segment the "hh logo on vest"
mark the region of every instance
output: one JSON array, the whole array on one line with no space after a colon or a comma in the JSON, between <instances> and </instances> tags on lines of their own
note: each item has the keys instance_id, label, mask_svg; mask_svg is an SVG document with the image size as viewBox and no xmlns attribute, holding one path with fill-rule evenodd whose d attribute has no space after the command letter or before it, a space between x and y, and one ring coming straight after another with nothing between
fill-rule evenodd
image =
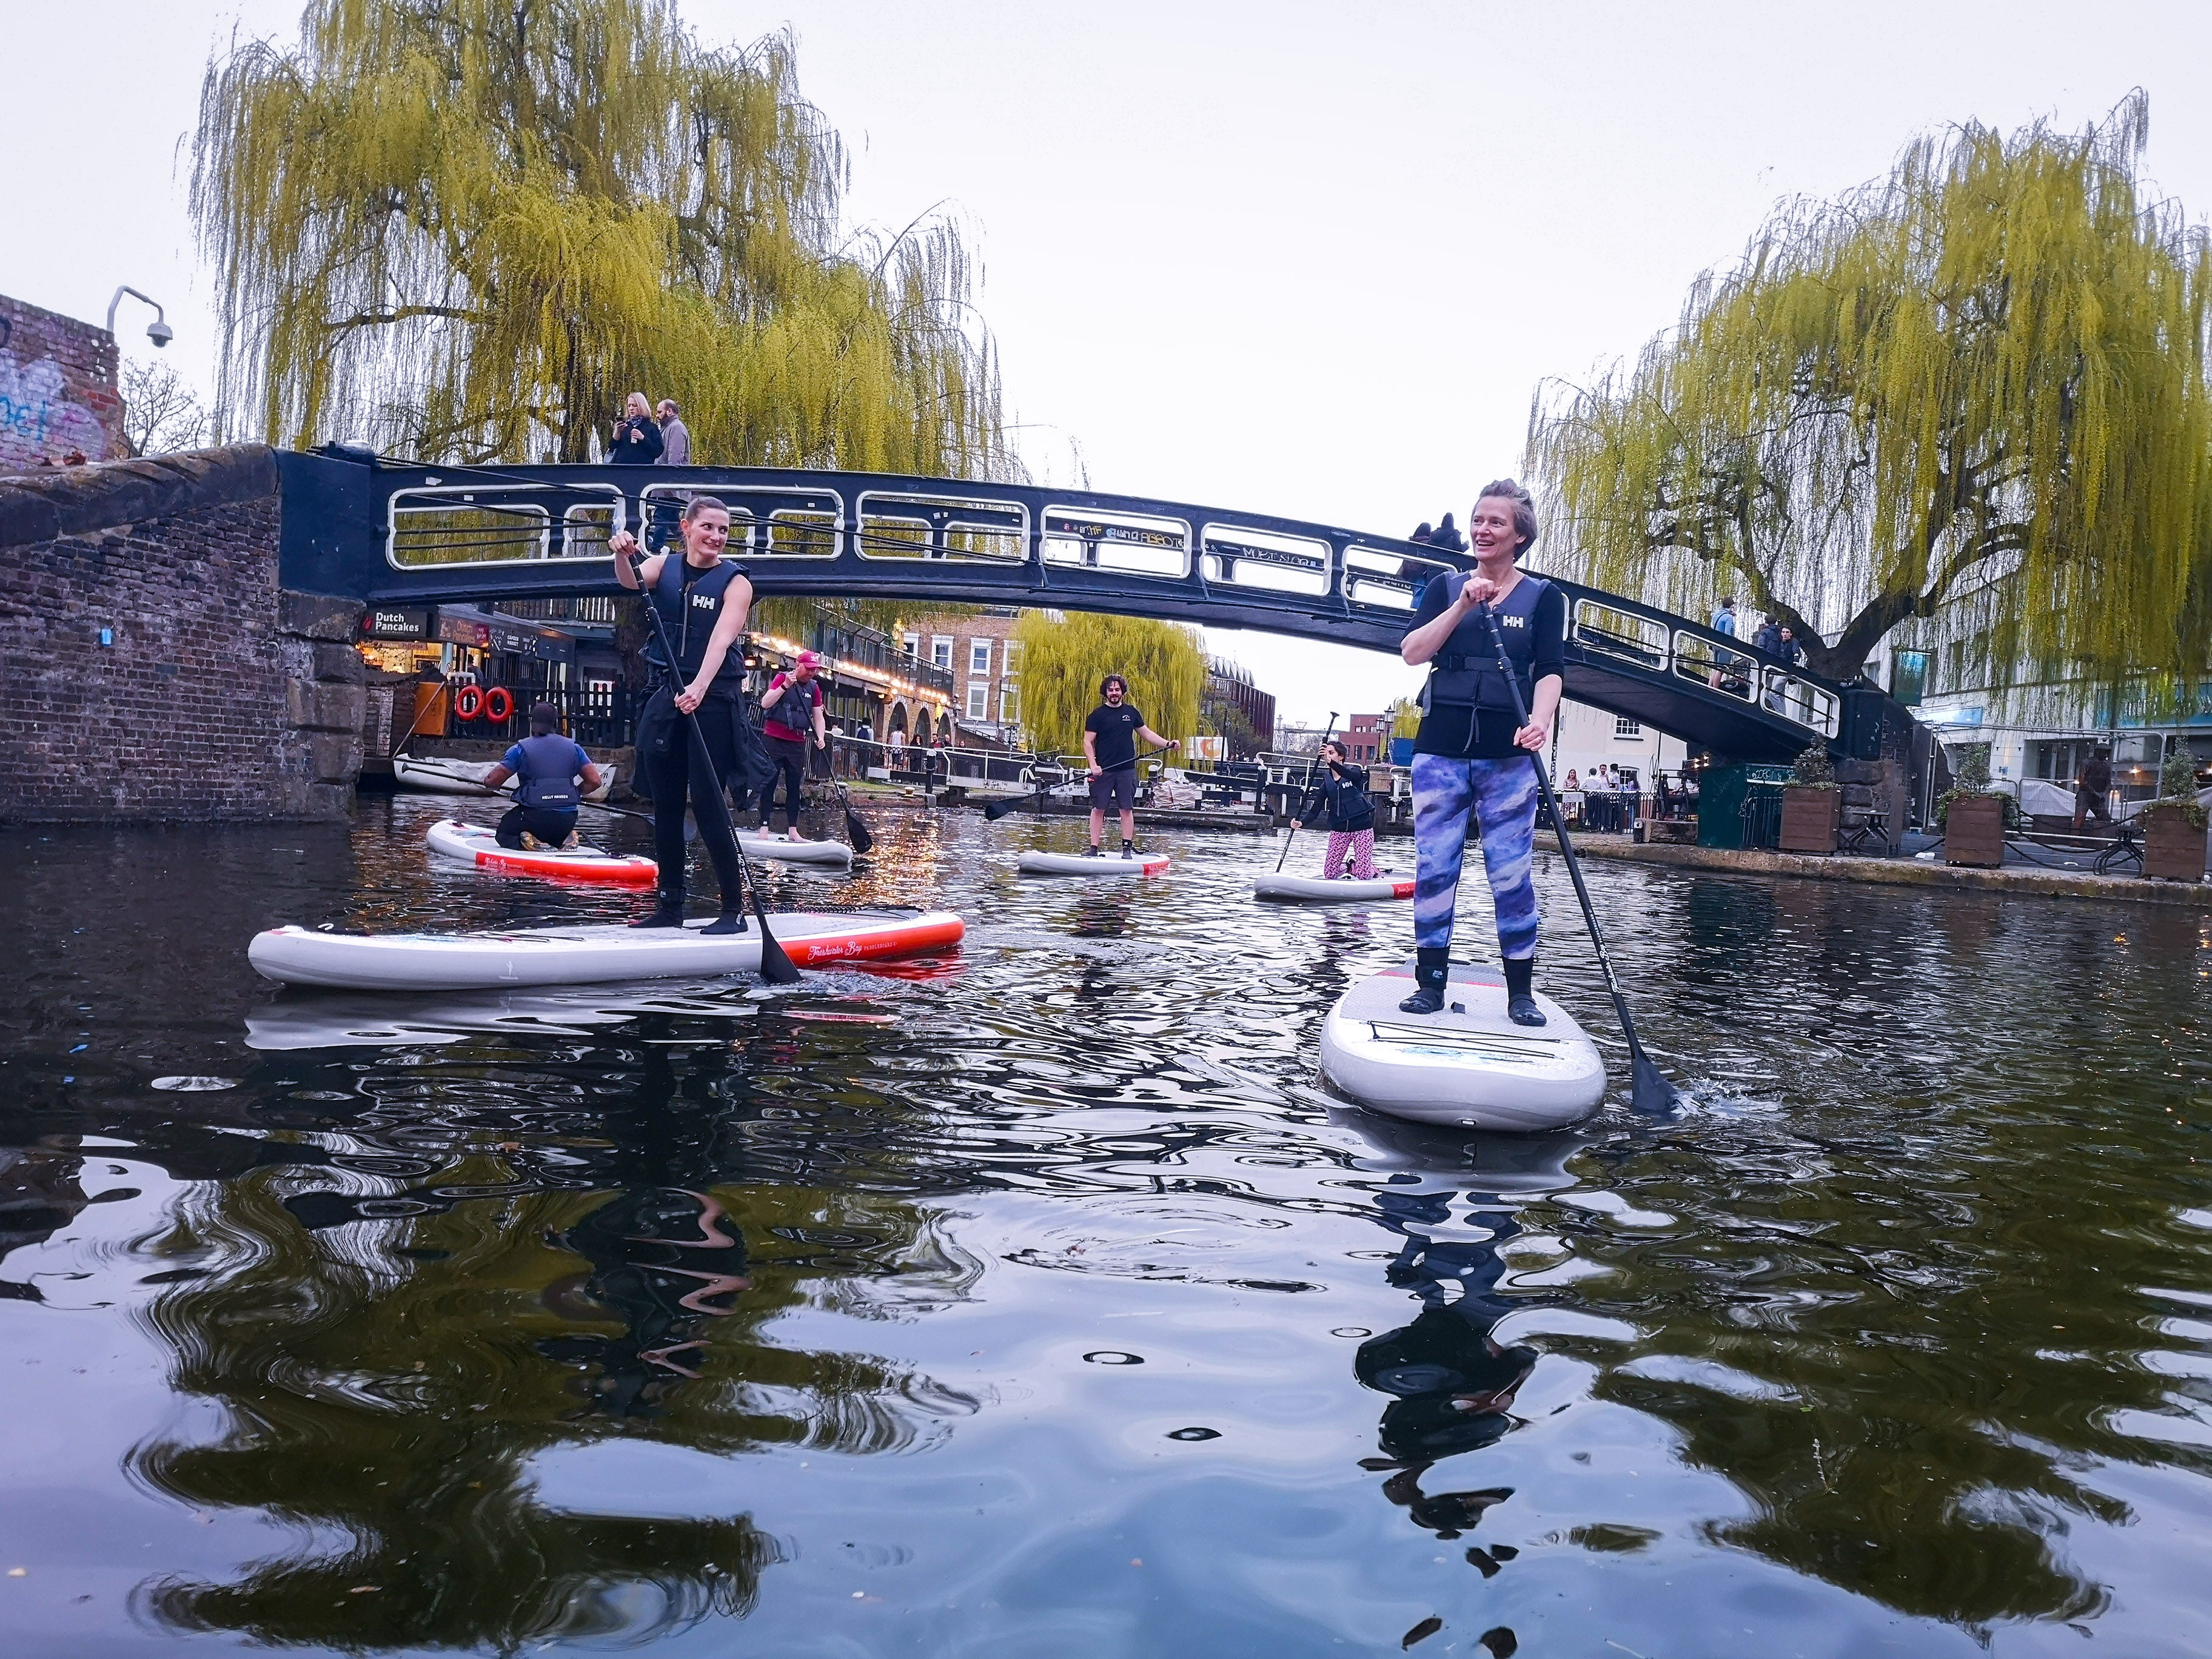
<instances>
[{"instance_id":1,"label":"hh logo on vest","mask_svg":"<svg viewBox=\"0 0 2212 1659\"><path fill-rule=\"evenodd\" d=\"M711 610L716 607L718 600L715 595L694 592L689 596L690 604L693 607Z\"/></svg>"},{"instance_id":2,"label":"hh logo on vest","mask_svg":"<svg viewBox=\"0 0 2212 1659\"><path fill-rule=\"evenodd\" d=\"M1525 629L1528 625L1525 618L1516 614L1497 615L1496 619L1503 627L1513 629Z\"/></svg>"}]
</instances>

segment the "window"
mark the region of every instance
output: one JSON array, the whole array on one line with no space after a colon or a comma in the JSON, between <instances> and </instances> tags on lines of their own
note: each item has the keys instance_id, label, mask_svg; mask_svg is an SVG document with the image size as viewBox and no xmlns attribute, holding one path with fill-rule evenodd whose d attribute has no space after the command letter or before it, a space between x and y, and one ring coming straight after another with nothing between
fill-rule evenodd
<instances>
[{"instance_id":1,"label":"window","mask_svg":"<svg viewBox=\"0 0 2212 1659\"><path fill-rule=\"evenodd\" d=\"M1002 654L1002 676L1010 678L1018 674L1023 647L1019 641L1011 639L1003 641Z\"/></svg>"},{"instance_id":2,"label":"window","mask_svg":"<svg viewBox=\"0 0 2212 1659\"><path fill-rule=\"evenodd\" d=\"M916 633L906 632L902 635L902 648L905 653L910 656L919 657L921 651L921 638Z\"/></svg>"},{"instance_id":3,"label":"window","mask_svg":"<svg viewBox=\"0 0 2212 1659\"><path fill-rule=\"evenodd\" d=\"M971 720L984 720L988 718L988 705L989 686L988 682L971 681L967 687L966 717Z\"/></svg>"},{"instance_id":4,"label":"window","mask_svg":"<svg viewBox=\"0 0 2212 1659\"><path fill-rule=\"evenodd\" d=\"M1000 722L1009 725L1018 723L1020 717L1018 690L1014 684L1006 684L1000 688L999 719Z\"/></svg>"},{"instance_id":5,"label":"window","mask_svg":"<svg viewBox=\"0 0 2212 1659\"><path fill-rule=\"evenodd\" d=\"M987 678L990 675L993 641L988 639L976 639L969 641L969 675Z\"/></svg>"},{"instance_id":6,"label":"window","mask_svg":"<svg viewBox=\"0 0 2212 1659\"><path fill-rule=\"evenodd\" d=\"M1921 703L1929 682L1932 652L1899 649L1892 653L1890 695L1899 703L1906 707L1915 707Z\"/></svg>"},{"instance_id":7,"label":"window","mask_svg":"<svg viewBox=\"0 0 2212 1659\"><path fill-rule=\"evenodd\" d=\"M1641 739L1641 722L1629 717L1615 716L1613 726L1613 736L1617 738Z\"/></svg>"},{"instance_id":8,"label":"window","mask_svg":"<svg viewBox=\"0 0 2212 1659\"><path fill-rule=\"evenodd\" d=\"M949 671L952 668L954 639L949 636L932 636L930 660L933 666L941 670Z\"/></svg>"}]
</instances>

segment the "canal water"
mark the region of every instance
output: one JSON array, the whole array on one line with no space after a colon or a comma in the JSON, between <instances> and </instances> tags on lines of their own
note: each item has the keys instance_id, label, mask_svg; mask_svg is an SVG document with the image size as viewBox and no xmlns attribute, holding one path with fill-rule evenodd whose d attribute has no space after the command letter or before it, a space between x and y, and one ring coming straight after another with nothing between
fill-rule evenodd
<instances>
[{"instance_id":1,"label":"canal water","mask_svg":"<svg viewBox=\"0 0 2212 1659\"><path fill-rule=\"evenodd\" d=\"M1075 824L882 811L874 864L851 881L778 873L779 897L952 904L972 925L958 956L776 990L730 982L469 1001L279 994L246 967L249 936L280 920L367 929L621 916L636 900L429 867L421 839L440 804L402 798L332 828L9 831L0 891L0 1626L11 1656L237 1651L893 1655L1747 1656L2201 1654L2212 1614L2212 930L2190 910L1882 890L1595 864L1589 871L1649 1043L1696 1098L1667 1122L1613 1108L1580 1133L1529 1142L1420 1132L1343 1107L1318 1082L1313 1036L1338 992L1409 949L1407 909L1263 910L1247 889L1272 842L1166 831L1167 878L1119 885L1017 878L1017 847L1075 844ZM1561 866L1540 856L1546 985L1621 1060Z\"/></svg>"}]
</instances>

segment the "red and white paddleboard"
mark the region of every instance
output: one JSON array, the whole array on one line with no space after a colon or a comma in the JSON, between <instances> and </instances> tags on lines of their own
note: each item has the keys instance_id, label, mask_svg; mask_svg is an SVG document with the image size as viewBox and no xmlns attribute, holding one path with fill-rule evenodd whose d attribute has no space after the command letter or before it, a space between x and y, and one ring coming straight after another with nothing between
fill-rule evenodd
<instances>
[{"instance_id":1,"label":"red and white paddleboard","mask_svg":"<svg viewBox=\"0 0 2212 1659\"><path fill-rule=\"evenodd\" d=\"M1322 902L1410 900L1414 895L1415 883L1412 877L1384 872L1368 879L1342 878L1334 879L1283 872L1267 872L1254 878L1255 897L1285 902Z\"/></svg>"},{"instance_id":2,"label":"red and white paddleboard","mask_svg":"<svg viewBox=\"0 0 2212 1659\"><path fill-rule=\"evenodd\" d=\"M1127 859L1116 851L1094 856L1026 849L1018 855L1018 868L1022 873L1067 875L1101 878L1151 877L1164 873L1170 862L1165 854L1140 854Z\"/></svg>"},{"instance_id":3,"label":"red and white paddleboard","mask_svg":"<svg viewBox=\"0 0 2212 1659\"><path fill-rule=\"evenodd\" d=\"M493 829L447 819L433 824L426 834L431 850L495 872L566 880L648 886L655 881L658 866L653 859L634 854L613 855L587 846L568 851L507 849L498 845Z\"/></svg>"},{"instance_id":4,"label":"red and white paddleboard","mask_svg":"<svg viewBox=\"0 0 2212 1659\"><path fill-rule=\"evenodd\" d=\"M258 933L249 946L249 962L263 976L287 984L380 991L471 990L755 973L760 963L760 935L757 918L742 934L706 935L703 918L681 928L645 929L605 924L452 934L342 934L287 925ZM793 963L803 968L910 957L949 950L965 935L963 919L950 912L797 913L770 916L775 936Z\"/></svg>"}]
</instances>

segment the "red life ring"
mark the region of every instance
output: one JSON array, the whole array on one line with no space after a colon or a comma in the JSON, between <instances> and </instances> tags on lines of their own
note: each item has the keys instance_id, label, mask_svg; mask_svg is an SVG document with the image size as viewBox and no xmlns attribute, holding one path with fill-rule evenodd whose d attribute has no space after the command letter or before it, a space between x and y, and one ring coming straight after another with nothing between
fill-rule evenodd
<instances>
[{"instance_id":1,"label":"red life ring","mask_svg":"<svg viewBox=\"0 0 2212 1659\"><path fill-rule=\"evenodd\" d=\"M485 700L482 690L475 684L465 684L455 695L453 706L456 715L463 720L474 720L479 717Z\"/></svg>"},{"instance_id":2,"label":"red life ring","mask_svg":"<svg viewBox=\"0 0 2212 1659\"><path fill-rule=\"evenodd\" d=\"M489 720L496 723L504 723L512 717L514 708L514 700L508 690L503 687L493 687L485 696L483 701L484 717Z\"/></svg>"}]
</instances>

